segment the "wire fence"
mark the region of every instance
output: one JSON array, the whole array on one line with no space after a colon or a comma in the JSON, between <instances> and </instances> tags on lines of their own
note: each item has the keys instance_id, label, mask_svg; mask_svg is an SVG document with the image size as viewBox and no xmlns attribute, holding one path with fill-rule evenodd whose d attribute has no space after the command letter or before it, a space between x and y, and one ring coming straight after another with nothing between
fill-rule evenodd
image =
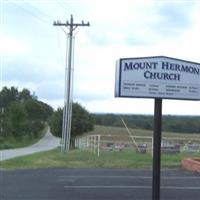
<instances>
[{"instance_id":1,"label":"wire fence","mask_svg":"<svg viewBox=\"0 0 200 200\"><path fill-rule=\"evenodd\" d=\"M106 135L86 135L88 136L77 137L75 141L75 147L80 149L87 150L88 150L97 154L97 156L100 156L101 152L106 151L117 151L119 152L128 149L132 149L139 153L152 153L153 151L153 137L151 136L130 136L124 137L126 136ZM193 153L199 153L200 151L200 138L193 139L189 138L162 137L161 148L161 152L165 154L172 154L184 152Z\"/></svg>"}]
</instances>

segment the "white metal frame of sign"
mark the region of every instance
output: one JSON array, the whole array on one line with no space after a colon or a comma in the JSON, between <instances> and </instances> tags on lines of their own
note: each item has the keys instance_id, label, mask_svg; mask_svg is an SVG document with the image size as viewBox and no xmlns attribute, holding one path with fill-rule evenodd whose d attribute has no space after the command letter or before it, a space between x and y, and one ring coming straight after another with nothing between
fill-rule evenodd
<instances>
[{"instance_id":1,"label":"white metal frame of sign","mask_svg":"<svg viewBox=\"0 0 200 200\"><path fill-rule=\"evenodd\" d=\"M176 99L196 100L200 100L200 63L197 63L164 56L157 56L153 57L126 58L118 59L116 67L115 92L115 97L125 97L148 98Z\"/></svg>"}]
</instances>

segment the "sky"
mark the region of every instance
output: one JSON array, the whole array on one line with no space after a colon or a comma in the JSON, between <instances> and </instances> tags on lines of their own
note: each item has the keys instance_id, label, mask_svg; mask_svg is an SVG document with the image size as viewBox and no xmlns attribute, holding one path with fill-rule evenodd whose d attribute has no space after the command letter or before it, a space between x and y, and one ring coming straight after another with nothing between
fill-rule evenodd
<instances>
[{"instance_id":1,"label":"sky","mask_svg":"<svg viewBox=\"0 0 200 200\"><path fill-rule=\"evenodd\" d=\"M70 15L72 14L76 23L89 22L91 27L79 27L74 32L75 37L74 48L74 68L73 101L78 102L90 112L107 113L154 114L154 99L114 98L115 76L115 69L116 61L120 58L155 56L167 56L200 63L200 1L190 0L100 0L4 0L0 0L0 47L1 79L1 88L5 86L9 87L14 86L20 90L26 88L35 93L39 100L46 102L54 108L63 107L64 102L66 46L67 46L67 34L69 31L66 27L60 28L52 25L54 21L59 20L64 23L70 19ZM200 115L200 101L163 100L163 114L176 115Z\"/></svg>"}]
</instances>

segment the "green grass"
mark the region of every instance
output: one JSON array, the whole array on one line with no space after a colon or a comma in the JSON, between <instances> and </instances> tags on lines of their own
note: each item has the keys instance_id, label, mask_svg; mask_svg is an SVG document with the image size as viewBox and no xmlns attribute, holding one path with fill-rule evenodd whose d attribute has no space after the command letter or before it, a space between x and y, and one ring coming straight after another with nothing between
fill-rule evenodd
<instances>
[{"instance_id":1,"label":"green grass","mask_svg":"<svg viewBox=\"0 0 200 200\"><path fill-rule=\"evenodd\" d=\"M71 152L65 154L61 153L59 149L48 151L46 152L33 154L28 156L24 156L0 162L0 168L9 169L40 168L152 168L152 157L150 153L144 154L139 154L131 150L126 150L119 152L105 152L107 151L101 152L100 158L94 154L88 151L75 150L69 151ZM184 153L178 153L180 154L168 155L162 155L162 159L161 166L164 168L176 168L180 167L181 162L182 158L191 157L191 155ZM192 155L196 157L200 155L200 153Z\"/></svg>"},{"instance_id":2,"label":"green grass","mask_svg":"<svg viewBox=\"0 0 200 200\"><path fill-rule=\"evenodd\" d=\"M47 125L43 130L38 133L38 137L36 138L32 138L25 136L19 139L15 139L14 137L10 137L5 139L0 140L0 150L4 149L8 149L19 148L29 146L37 142L43 137L44 137L45 134L47 130Z\"/></svg>"}]
</instances>

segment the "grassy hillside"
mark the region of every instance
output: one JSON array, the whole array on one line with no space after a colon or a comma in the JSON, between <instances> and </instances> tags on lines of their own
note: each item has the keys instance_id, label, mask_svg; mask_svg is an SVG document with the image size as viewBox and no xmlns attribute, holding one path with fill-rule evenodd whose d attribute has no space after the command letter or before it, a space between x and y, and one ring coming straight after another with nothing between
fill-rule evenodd
<instances>
[{"instance_id":1,"label":"grassy hillside","mask_svg":"<svg viewBox=\"0 0 200 200\"><path fill-rule=\"evenodd\" d=\"M128 133L126 129L124 128L118 127L102 126L96 125L94 130L84 135L91 134L109 135L116 136L120 136L124 137L128 136ZM169 137L191 139L199 139L200 141L200 134L182 133L164 132L162 132L162 137ZM140 129L129 129L133 136L151 136L153 135L153 131Z\"/></svg>"}]
</instances>

